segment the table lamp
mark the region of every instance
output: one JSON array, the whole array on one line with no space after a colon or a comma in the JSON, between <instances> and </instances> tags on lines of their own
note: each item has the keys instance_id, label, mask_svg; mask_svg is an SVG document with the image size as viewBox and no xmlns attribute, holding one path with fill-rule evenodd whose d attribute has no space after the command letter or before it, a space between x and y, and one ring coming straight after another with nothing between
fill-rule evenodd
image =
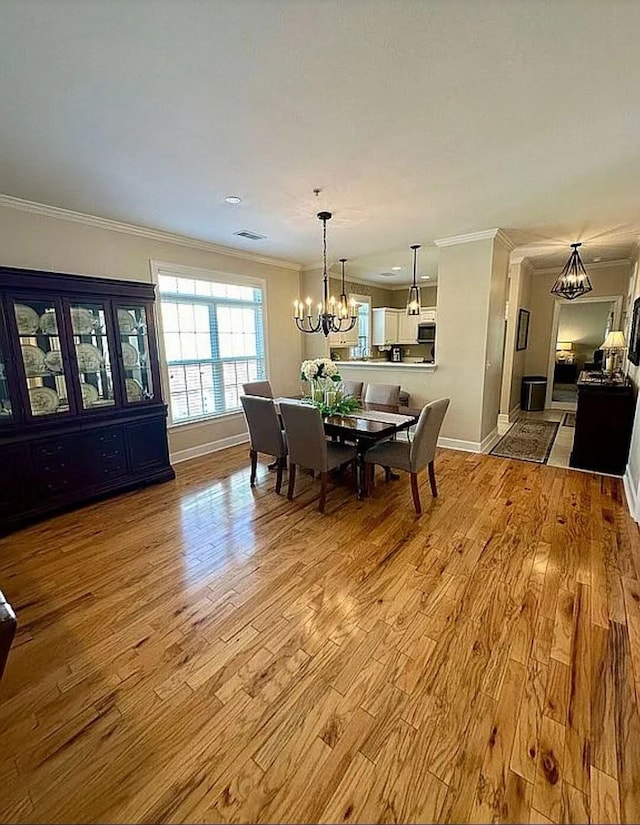
<instances>
[{"instance_id":1,"label":"table lamp","mask_svg":"<svg viewBox=\"0 0 640 825\"><path fill-rule=\"evenodd\" d=\"M617 362L619 354L624 351L626 346L625 337L623 331L620 330L616 331L610 331L607 335L600 348L607 354L606 369L610 377L612 377L617 368Z\"/></svg>"}]
</instances>

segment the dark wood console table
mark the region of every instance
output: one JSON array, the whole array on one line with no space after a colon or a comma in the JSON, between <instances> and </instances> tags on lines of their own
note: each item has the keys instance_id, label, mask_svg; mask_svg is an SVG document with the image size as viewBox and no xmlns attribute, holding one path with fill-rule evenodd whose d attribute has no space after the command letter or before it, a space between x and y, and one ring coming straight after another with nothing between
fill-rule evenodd
<instances>
[{"instance_id":1,"label":"dark wood console table","mask_svg":"<svg viewBox=\"0 0 640 825\"><path fill-rule=\"evenodd\" d=\"M577 383L578 397L574 442L570 460L570 466L615 475L623 475L627 464L636 402L633 387L627 379L621 378L608 379L604 373L594 376L582 371Z\"/></svg>"}]
</instances>

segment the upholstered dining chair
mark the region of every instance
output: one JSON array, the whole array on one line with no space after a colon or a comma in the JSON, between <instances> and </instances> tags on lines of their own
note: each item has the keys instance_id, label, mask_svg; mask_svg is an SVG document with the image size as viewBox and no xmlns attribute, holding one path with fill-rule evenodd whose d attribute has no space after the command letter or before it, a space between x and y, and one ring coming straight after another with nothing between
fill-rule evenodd
<instances>
[{"instance_id":1,"label":"upholstered dining chair","mask_svg":"<svg viewBox=\"0 0 640 825\"><path fill-rule=\"evenodd\" d=\"M418 472L428 466L431 491L434 498L438 495L435 475L434 462L436 447L439 434L450 400L445 398L427 404L421 411L411 443L396 441L385 441L369 449L364 456L367 472L367 486L371 487L376 464L384 467L388 476L388 472L391 468L404 470L410 473L413 502L417 515L422 513L418 483Z\"/></svg>"},{"instance_id":2,"label":"upholstered dining chair","mask_svg":"<svg viewBox=\"0 0 640 825\"><path fill-rule=\"evenodd\" d=\"M344 396L352 397L357 399L361 399L362 395L363 383L362 381L344 380L342 382L342 389Z\"/></svg>"},{"instance_id":3,"label":"upholstered dining chair","mask_svg":"<svg viewBox=\"0 0 640 825\"><path fill-rule=\"evenodd\" d=\"M398 405L400 392L401 388L400 385L376 384L369 383L366 388L365 394L363 400L366 403L373 403L389 405Z\"/></svg>"},{"instance_id":4,"label":"upholstered dining chair","mask_svg":"<svg viewBox=\"0 0 640 825\"><path fill-rule=\"evenodd\" d=\"M262 381L257 381L245 383L242 385L244 394L248 396L256 396L266 398L272 398L274 397L271 385L267 379Z\"/></svg>"},{"instance_id":5,"label":"upholstered dining chair","mask_svg":"<svg viewBox=\"0 0 640 825\"><path fill-rule=\"evenodd\" d=\"M280 401L280 412L284 425L289 457L289 470L288 499L293 499L297 465L320 473L321 487L319 506L320 512L325 513L328 471L351 462L355 471L356 447L338 443L327 442L320 412L316 407L303 404Z\"/></svg>"},{"instance_id":6,"label":"upholstered dining chair","mask_svg":"<svg viewBox=\"0 0 640 825\"><path fill-rule=\"evenodd\" d=\"M251 475L250 480L251 487L255 486L258 453L263 453L275 457L277 474L275 490L278 495L281 491L283 472L286 465L287 447L273 399L256 396L240 396L249 431L250 440Z\"/></svg>"}]
</instances>

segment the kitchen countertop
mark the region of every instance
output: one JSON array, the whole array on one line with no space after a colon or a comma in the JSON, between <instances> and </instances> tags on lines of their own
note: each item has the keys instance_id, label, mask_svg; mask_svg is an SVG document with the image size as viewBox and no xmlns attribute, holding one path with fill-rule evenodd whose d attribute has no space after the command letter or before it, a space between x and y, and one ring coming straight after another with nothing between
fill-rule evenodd
<instances>
[{"instance_id":1,"label":"kitchen countertop","mask_svg":"<svg viewBox=\"0 0 640 825\"><path fill-rule=\"evenodd\" d=\"M437 363L402 361L404 362L394 362L383 359L370 359L368 360L358 360L336 361L335 363L342 367L351 367L380 368L384 369L388 368L397 369L420 369L430 371L434 371L437 367Z\"/></svg>"}]
</instances>

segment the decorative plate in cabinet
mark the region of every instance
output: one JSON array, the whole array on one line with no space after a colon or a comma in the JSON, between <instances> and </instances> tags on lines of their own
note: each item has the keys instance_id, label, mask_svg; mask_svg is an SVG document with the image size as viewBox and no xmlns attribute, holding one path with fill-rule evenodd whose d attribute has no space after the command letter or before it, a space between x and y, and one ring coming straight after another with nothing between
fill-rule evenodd
<instances>
[{"instance_id":1,"label":"decorative plate in cabinet","mask_svg":"<svg viewBox=\"0 0 640 825\"><path fill-rule=\"evenodd\" d=\"M131 368L137 366L139 361L139 355L137 349L132 345L126 342L122 342L122 357L125 368Z\"/></svg>"},{"instance_id":2,"label":"decorative plate in cabinet","mask_svg":"<svg viewBox=\"0 0 640 825\"><path fill-rule=\"evenodd\" d=\"M36 311L30 306L22 304L15 304L14 311L19 335L32 335L37 332L39 324L39 317Z\"/></svg>"},{"instance_id":3,"label":"decorative plate in cabinet","mask_svg":"<svg viewBox=\"0 0 640 825\"><path fill-rule=\"evenodd\" d=\"M34 415L42 415L56 412L60 403L60 399L56 391L48 387L43 386L29 389L29 394L32 410Z\"/></svg>"},{"instance_id":4,"label":"decorative plate in cabinet","mask_svg":"<svg viewBox=\"0 0 640 825\"><path fill-rule=\"evenodd\" d=\"M138 326L135 317L127 310L119 308L117 313L119 330L122 334L131 334L135 333Z\"/></svg>"},{"instance_id":5,"label":"decorative plate in cabinet","mask_svg":"<svg viewBox=\"0 0 640 825\"><path fill-rule=\"evenodd\" d=\"M144 392L142 386L136 379L128 378L125 379L125 383L127 398L128 402L137 402L143 400Z\"/></svg>"},{"instance_id":6,"label":"decorative plate in cabinet","mask_svg":"<svg viewBox=\"0 0 640 825\"><path fill-rule=\"evenodd\" d=\"M72 307L70 311L71 313L72 327L74 334L82 335L91 334L95 329L98 323L98 319L94 315L89 309L82 307Z\"/></svg>"},{"instance_id":7,"label":"decorative plate in cabinet","mask_svg":"<svg viewBox=\"0 0 640 825\"><path fill-rule=\"evenodd\" d=\"M62 352L59 350L51 350L44 355L44 359L46 366L50 372L57 373L63 373L63 365Z\"/></svg>"},{"instance_id":8,"label":"decorative plate in cabinet","mask_svg":"<svg viewBox=\"0 0 640 825\"><path fill-rule=\"evenodd\" d=\"M86 408L93 406L98 402L100 396L98 390L92 384L85 382L81 382L81 389L83 402L83 406Z\"/></svg>"},{"instance_id":9,"label":"decorative plate in cabinet","mask_svg":"<svg viewBox=\"0 0 640 825\"><path fill-rule=\"evenodd\" d=\"M31 377L46 374L47 370L45 361L46 357L45 352L36 346L26 344L21 347L26 376Z\"/></svg>"},{"instance_id":10,"label":"decorative plate in cabinet","mask_svg":"<svg viewBox=\"0 0 640 825\"><path fill-rule=\"evenodd\" d=\"M41 331L47 335L54 336L58 335L57 319L55 311L51 310L48 310L40 316L39 322Z\"/></svg>"},{"instance_id":11,"label":"decorative plate in cabinet","mask_svg":"<svg viewBox=\"0 0 640 825\"><path fill-rule=\"evenodd\" d=\"M81 343L76 345L76 350L79 370L86 373L97 372L102 368L104 361L102 354L98 348L91 344L87 343Z\"/></svg>"}]
</instances>

